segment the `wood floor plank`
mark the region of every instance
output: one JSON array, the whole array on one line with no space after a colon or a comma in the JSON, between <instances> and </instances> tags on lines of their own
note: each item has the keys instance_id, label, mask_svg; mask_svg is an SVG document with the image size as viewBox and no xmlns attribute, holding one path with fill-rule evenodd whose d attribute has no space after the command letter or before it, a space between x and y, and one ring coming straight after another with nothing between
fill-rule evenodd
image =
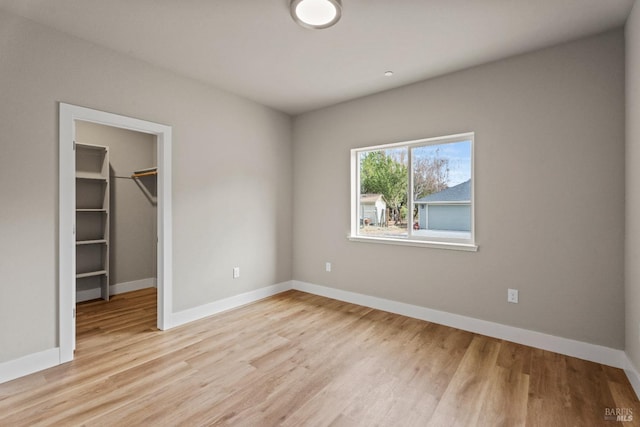
<instances>
[{"instance_id":1,"label":"wood floor plank","mask_svg":"<svg viewBox=\"0 0 640 427\"><path fill-rule=\"evenodd\" d=\"M622 370L402 316L292 290L246 306L162 332L155 328L156 291L148 289L115 296L111 301L91 301L77 305L77 346L75 361L0 385L0 426L36 426L79 425L102 426L139 425L168 426L188 425L279 426L592 426L639 425L640 404ZM605 420L605 411L618 409L634 416L627 422Z\"/></svg>"},{"instance_id":2,"label":"wood floor plank","mask_svg":"<svg viewBox=\"0 0 640 427\"><path fill-rule=\"evenodd\" d=\"M492 338L476 335L470 344L435 411L433 416L429 421L428 426L462 426L477 425L490 383L491 377L500 349L500 341Z\"/></svg>"},{"instance_id":3,"label":"wood floor plank","mask_svg":"<svg viewBox=\"0 0 640 427\"><path fill-rule=\"evenodd\" d=\"M305 425L324 426L347 422L350 418L347 412L361 401L363 395L368 393L377 376L384 374L374 357L354 357L349 365L343 365L340 375L336 375L315 394L296 410L282 425L287 426L296 426ZM389 381L389 376L383 376L384 381Z\"/></svg>"},{"instance_id":4,"label":"wood floor plank","mask_svg":"<svg viewBox=\"0 0 640 427\"><path fill-rule=\"evenodd\" d=\"M477 423L478 425L482 425L499 427L526 426L528 392L529 388L529 375L521 373L518 369L508 369L497 365L492 368L490 375L489 384Z\"/></svg>"},{"instance_id":5,"label":"wood floor plank","mask_svg":"<svg viewBox=\"0 0 640 427\"><path fill-rule=\"evenodd\" d=\"M621 410L621 415L626 416L625 421L620 421L619 424L626 427L640 427L640 402L628 394L629 386L621 382L610 381L608 385L614 401L613 405L609 408L611 412L615 412L616 408ZM607 421L607 425L612 424L612 421ZM598 414L604 418L605 414ZM627 417L631 415L631 419Z\"/></svg>"}]
</instances>

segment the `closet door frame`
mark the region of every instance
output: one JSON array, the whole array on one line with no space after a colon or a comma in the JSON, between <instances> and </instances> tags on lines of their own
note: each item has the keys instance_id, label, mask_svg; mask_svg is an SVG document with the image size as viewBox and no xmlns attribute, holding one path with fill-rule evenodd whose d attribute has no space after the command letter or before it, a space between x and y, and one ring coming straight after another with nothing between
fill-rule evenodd
<instances>
[{"instance_id":1,"label":"closet door frame","mask_svg":"<svg viewBox=\"0 0 640 427\"><path fill-rule=\"evenodd\" d=\"M75 121L84 121L155 135L157 144L158 173L157 246L157 296L157 327L162 330L171 328L172 267L171 157L172 128L169 126L124 116L65 103L59 103L59 284L59 299L58 303L60 364L73 360L75 345L75 290L76 286L75 265L75 155Z\"/></svg>"}]
</instances>

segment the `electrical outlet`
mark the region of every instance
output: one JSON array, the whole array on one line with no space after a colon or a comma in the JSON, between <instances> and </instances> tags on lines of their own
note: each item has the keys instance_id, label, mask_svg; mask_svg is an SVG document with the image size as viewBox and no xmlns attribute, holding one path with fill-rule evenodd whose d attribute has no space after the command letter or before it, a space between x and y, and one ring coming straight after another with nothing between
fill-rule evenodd
<instances>
[{"instance_id":1,"label":"electrical outlet","mask_svg":"<svg viewBox=\"0 0 640 427\"><path fill-rule=\"evenodd\" d=\"M330 262L326 262L325 267L326 272L331 272L332 270L332 266Z\"/></svg>"},{"instance_id":2,"label":"electrical outlet","mask_svg":"<svg viewBox=\"0 0 640 427\"><path fill-rule=\"evenodd\" d=\"M516 289L508 289L508 296L507 301L511 303L518 303L518 290Z\"/></svg>"},{"instance_id":3,"label":"electrical outlet","mask_svg":"<svg viewBox=\"0 0 640 427\"><path fill-rule=\"evenodd\" d=\"M233 279L241 277L240 276L240 268L238 267L234 267L233 270Z\"/></svg>"}]
</instances>

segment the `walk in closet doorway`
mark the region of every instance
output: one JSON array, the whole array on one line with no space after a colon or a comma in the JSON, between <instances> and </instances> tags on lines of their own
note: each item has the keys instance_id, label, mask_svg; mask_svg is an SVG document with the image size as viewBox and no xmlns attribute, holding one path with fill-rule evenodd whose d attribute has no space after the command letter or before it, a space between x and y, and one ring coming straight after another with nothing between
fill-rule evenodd
<instances>
[{"instance_id":1,"label":"walk in closet doorway","mask_svg":"<svg viewBox=\"0 0 640 427\"><path fill-rule=\"evenodd\" d=\"M171 228L170 179L171 127L67 104L60 104L60 363L72 360L76 337L75 324L75 308L77 302L98 299L109 300L110 296L146 288L157 287L157 325L161 330L169 327L169 314L171 267Z\"/></svg>"}]
</instances>

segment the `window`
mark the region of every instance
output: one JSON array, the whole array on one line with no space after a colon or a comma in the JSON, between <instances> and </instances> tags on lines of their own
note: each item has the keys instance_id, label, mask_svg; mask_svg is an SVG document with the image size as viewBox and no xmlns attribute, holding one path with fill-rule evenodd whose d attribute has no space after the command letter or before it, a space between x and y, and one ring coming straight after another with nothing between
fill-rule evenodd
<instances>
[{"instance_id":1,"label":"window","mask_svg":"<svg viewBox=\"0 0 640 427\"><path fill-rule=\"evenodd\" d=\"M476 250L474 234L473 177L473 132L457 135L355 149L351 150L352 186L352 215L350 239L357 241L368 241L469 250Z\"/></svg>"}]
</instances>

